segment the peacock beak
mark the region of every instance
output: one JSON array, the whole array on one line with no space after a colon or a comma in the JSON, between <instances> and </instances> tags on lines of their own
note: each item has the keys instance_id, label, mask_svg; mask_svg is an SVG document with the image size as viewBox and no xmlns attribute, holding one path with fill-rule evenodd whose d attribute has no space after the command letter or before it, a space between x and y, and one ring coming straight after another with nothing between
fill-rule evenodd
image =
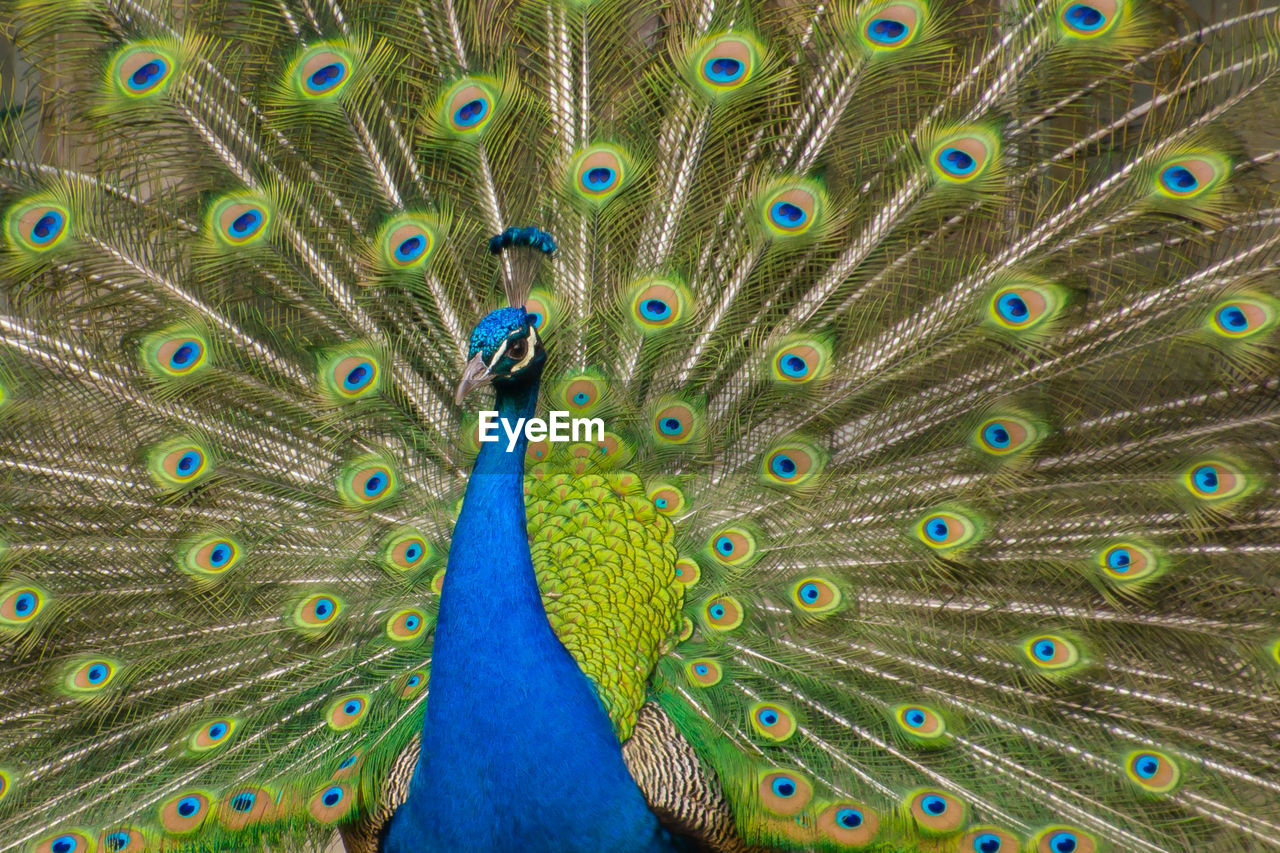
<instances>
[{"instance_id":1,"label":"peacock beak","mask_svg":"<svg viewBox=\"0 0 1280 853\"><path fill-rule=\"evenodd\" d=\"M455 404L460 405L468 394L476 388L491 383L493 376L481 354L476 354L467 364L457 387L455 395Z\"/></svg>"}]
</instances>

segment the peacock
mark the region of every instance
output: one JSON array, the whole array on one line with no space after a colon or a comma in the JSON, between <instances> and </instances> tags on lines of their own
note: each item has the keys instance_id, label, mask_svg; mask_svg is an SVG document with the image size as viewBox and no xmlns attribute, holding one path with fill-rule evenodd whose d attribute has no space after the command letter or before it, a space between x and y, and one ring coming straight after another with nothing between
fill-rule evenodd
<instances>
[{"instance_id":1,"label":"peacock","mask_svg":"<svg viewBox=\"0 0 1280 853\"><path fill-rule=\"evenodd\" d=\"M919 851L923 853L1239 853L1280 848L1280 9L1272 0L219 0L2 0L0 30L7 38L0 174L0 851L24 853L484 851Z\"/></svg>"}]
</instances>

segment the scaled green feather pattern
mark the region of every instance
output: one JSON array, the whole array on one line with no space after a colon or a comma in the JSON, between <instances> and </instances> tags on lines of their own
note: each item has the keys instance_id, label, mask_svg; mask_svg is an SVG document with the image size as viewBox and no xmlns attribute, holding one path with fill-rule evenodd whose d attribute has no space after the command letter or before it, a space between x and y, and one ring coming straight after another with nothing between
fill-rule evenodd
<instances>
[{"instance_id":1,"label":"scaled green feather pattern","mask_svg":"<svg viewBox=\"0 0 1280 853\"><path fill-rule=\"evenodd\" d=\"M548 354L540 407L603 420L603 440L529 443L525 478L529 542L549 621L595 687L656 809L716 849L917 851L921 853L1252 853L1280 848L1280 13L1276 0L835 0L821 3L744 0L0 0L5 56L0 125L0 853L295 851L385 817L423 723L442 570L477 442L476 418L453 400L473 325L504 302L511 258L488 253L490 235L536 225L557 241L524 299Z\"/></svg>"}]
</instances>

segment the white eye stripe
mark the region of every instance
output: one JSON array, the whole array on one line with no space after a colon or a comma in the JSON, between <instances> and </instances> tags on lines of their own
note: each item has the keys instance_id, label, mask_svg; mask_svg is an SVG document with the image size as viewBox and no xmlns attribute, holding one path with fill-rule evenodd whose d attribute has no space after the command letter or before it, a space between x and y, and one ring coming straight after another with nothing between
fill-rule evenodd
<instances>
[{"instance_id":1,"label":"white eye stripe","mask_svg":"<svg viewBox=\"0 0 1280 853\"><path fill-rule=\"evenodd\" d=\"M494 370L504 354L508 345L508 340L503 340L495 354L488 364L490 371Z\"/></svg>"},{"instance_id":2,"label":"white eye stripe","mask_svg":"<svg viewBox=\"0 0 1280 853\"><path fill-rule=\"evenodd\" d=\"M515 373L527 366L534 354L538 341L536 331L530 327L528 338L528 348L525 356L517 363L513 365L510 372ZM502 341L494 356L487 365L492 372L508 349L510 338Z\"/></svg>"}]
</instances>

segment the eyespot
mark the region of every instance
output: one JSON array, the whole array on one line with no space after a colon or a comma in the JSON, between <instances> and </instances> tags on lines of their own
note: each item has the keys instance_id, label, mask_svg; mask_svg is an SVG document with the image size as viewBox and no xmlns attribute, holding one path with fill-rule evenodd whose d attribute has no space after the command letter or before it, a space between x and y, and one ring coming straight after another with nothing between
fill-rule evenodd
<instances>
[{"instance_id":1,"label":"eyespot","mask_svg":"<svg viewBox=\"0 0 1280 853\"><path fill-rule=\"evenodd\" d=\"M793 237L806 233L815 225L825 209L825 200L819 193L816 186L807 183L784 185L764 195L762 207L765 225L774 237Z\"/></svg>"},{"instance_id":2,"label":"eyespot","mask_svg":"<svg viewBox=\"0 0 1280 853\"><path fill-rule=\"evenodd\" d=\"M388 567L398 571L407 571L419 568L430 560L432 553L431 547L416 530L407 529L390 538L383 549L383 560Z\"/></svg>"},{"instance_id":3,"label":"eyespot","mask_svg":"<svg viewBox=\"0 0 1280 853\"><path fill-rule=\"evenodd\" d=\"M236 720L229 718L222 718L201 724L188 738L188 746L194 753L206 753L226 745L231 741L231 737L236 727Z\"/></svg>"},{"instance_id":4,"label":"eyespot","mask_svg":"<svg viewBox=\"0 0 1280 853\"><path fill-rule=\"evenodd\" d=\"M192 334L162 334L149 339L143 349L145 367L160 377L169 378L187 376L206 366L207 343L200 337Z\"/></svg>"},{"instance_id":5,"label":"eyespot","mask_svg":"<svg viewBox=\"0 0 1280 853\"><path fill-rule=\"evenodd\" d=\"M581 413L590 410L600 398L601 390L598 382L593 379L582 377L571 381L565 386L564 397L565 403L570 409Z\"/></svg>"},{"instance_id":6,"label":"eyespot","mask_svg":"<svg viewBox=\"0 0 1280 853\"><path fill-rule=\"evenodd\" d=\"M182 569L198 579L207 580L219 577L239 562L241 555L240 545L232 538L221 536L211 536L193 543L186 551L181 564Z\"/></svg>"},{"instance_id":7,"label":"eyespot","mask_svg":"<svg viewBox=\"0 0 1280 853\"><path fill-rule=\"evenodd\" d=\"M276 795L264 788L253 786L241 786L231 790L222 799L217 810L220 822L229 830L239 830L264 821L273 815L273 806L277 800Z\"/></svg>"},{"instance_id":8,"label":"eyespot","mask_svg":"<svg viewBox=\"0 0 1280 853\"><path fill-rule=\"evenodd\" d=\"M117 664L113 661L103 658L94 658L72 665L64 680L65 687L72 693L82 696L96 695L111 684L117 673Z\"/></svg>"},{"instance_id":9,"label":"eyespot","mask_svg":"<svg viewBox=\"0 0 1280 853\"><path fill-rule=\"evenodd\" d=\"M1098 555L1098 563L1105 578L1115 583L1130 583L1152 575L1157 571L1159 564L1155 554L1148 549L1130 542L1120 542L1105 549Z\"/></svg>"},{"instance_id":10,"label":"eyespot","mask_svg":"<svg viewBox=\"0 0 1280 853\"><path fill-rule=\"evenodd\" d=\"M979 532L975 522L957 512L949 511L939 511L926 516L917 526L916 531L921 542L936 550L952 550L971 543L976 540Z\"/></svg>"},{"instance_id":11,"label":"eyespot","mask_svg":"<svg viewBox=\"0 0 1280 853\"><path fill-rule=\"evenodd\" d=\"M873 51L891 51L899 49L913 42L920 31L925 11L925 7L914 4L894 2L883 6L862 18L864 22L861 31L863 43Z\"/></svg>"},{"instance_id":12,"label":"eyespot","mask_svg":"<svg viewBox=\"0 0 1280 853\"><path fill-rule=\"evenodd\" d=\"M1214 503L1242 496L1250 487L1249 480L1242 470L1224 461L1216 460L1206 460L1192 465L1184 472L1183 482L1188 491L1195 497L1206 502Z\"/></svg>"},{"instance_id":13,"label":"eyespot","mask_svg":"<svg viewBox=\"0 0 1280 853\"><path fill-rule=\"evenodd\" d=\"M705 39L694 51L690 79L705 96L715 99L741 89L752 79L759 62L760 47L747 34L725 33Z\"/></svg>"},{"instance_id":14,"label":"eyespot","mask_svg":"<svg viewBox=\"0 0 1280 853\"><path fill-rule=\"evenodd\" d=\"M1067 35L1077 38L1091 38L1099 36L1111 30L1120 16L1119 0L1089 0L1085 2L1078 0L1067 0L1060 8L1059 19Z\"/></svg>"},{"instance_id":15,"label":"eyespot","mask_svg":"<svg viewBox=\"0 0 1280 853\"><path fill-rule=\"evenodd\" d=\"M1130 779L1141 788L1154 793L1168 793L1178 786L1180 778L1179 768L1168 756L1153 750L1144 750L1129 753L1125 760L1125 769Z\"/></svg>"},{"instance_id":16,"label":"eyespot","mask_svg":"<svg viewBox=\"0 0 1280 853\"><path fill-rule=\"evenodd\" d=\"M821 342L815 339L799 339L782 347L771 360L773 377L776 382L787 384L805 384L813 381L824 374L829 358L829 349Z\"/></svg>"},{"instance_id":17,"label":"eyespot","mask_svg":"<svg viewBox=\"0 0 1280 853\"><path fill-rule=\"evenodd\" d=\"M130 827L117 827L102 833L99 837L99 843L102 849L108 853L144 853L148 847L147 837L138 829Z\"/></svg>"},{"instance_id":18,"label":"eyespot","mask_svg":"<svg viewBox=\"0 0 1280 853\"><path fill-rule=\"evenodd\" d=\"M789 489L799 487L812 482L821 472L825 466L826 458L819 448L808 443L794 442L776 447L765 453L762 458L759 474L761 480L765 484Z\"/></svg>"},{"instance_id":19,"label":"eyespot","mask_svg":"<svg viewBox=\"0 0 1280 853\"><path fill-rule=\"evenodd\" d=\"M336 783L327 786L315 793L308 804L308 810L313 818L322 823L333 823L351 812L355 805L355 798L352 794L347 783Z\"/></svg>"},{"instance_id":20,"label":"eyespot","mask_svg":"<svg viewBox=\"0 0 1280 853\"><path fill-rule=\"evenodd\" d=\"M534 463L546 461L550 456L552 452L552 446L548 441L544 441L529 442L526 447L526 459Z\"/></svg>"},{"instance_id":21,"label":"eyespot","mask_svg":"<svg viewBox=\"0 0 1280 853\"><path fill-rule=\"evenodd\" d=\"M353 728L361 722L367 713L369 704L369 697L364 694L351 694L339 698L330 704L326 712L326 722L330 728L336 731L345 731Z\"/></svg>"},{"instance_id":22,"label":"eyespot","mask_svg":"<svg viewBox=\"0 0 1280 853\"><path fill-rule=\"evenodd\" d=\"M161 824L166 831L173 834L189 834L200 828L209 815L211 802L208 796L202 792L193 791L175 796L161 806L159 812Z\"/></svg>"},{"instance_id":23,"label":"eyespot","mask_svg":"<svg viewBox=\"0 0 1280 853\"><path fill-rule=\"evenodd\" d=\"M946 727L944 721L936 711L928 706L917 704L899 705L894 712L894 718L902 731L912 739L935 740L942 738L946 732Z\"/></svg>"},{"instance_id":24,"label":"eyespot","mask_svg":"<svg viewBox=\"0 0 1280 853\"><path fill-rule=\"evenodd\" d=\"M232 247L241 247L260 242L267 234L271 216L271 212L264 202L249 196L239 194L226 197L214 203L210 210L209 219L213 232L222 243Z\"/></svg>"},{"instance_id":25,"label":"eyespot","mask_svg":"<svg viewBox=\"0 0 1280 853\"><path fill-rule=\"evenodd\" d=\"M1202 195L1219 184L1226 174L1225 164L1213 162L1218 158L1196 157L1192 156L1179 158L1160 167L1158 172L1157 189L1163 195L1178 199L1190 199Z\"/></svg>"},{"instance_id":26,"label":"eyespot","mask_svg":"<svg viewBox=\"0 0 1280 853\"><path fill-rule=\"evenodd\" d=\"M988 826L973 828L962 837L956 849L965 853L1017 853L1020 849L1020 843L1016 837L1002 829Z\"/></svg>"},{"instance_id":27,"label":"eyespot","mask_svg":"<svg viewBox=\"0 0 1280 853\"><path fill-rule=\"evenodd\" d=\"M1038 853L1096 853L1098 847L1096 839L1078 828L1065 826L1052 826L1037 833L1031 841L1031 849Z\"/></svg>"},{"instance_id":28,"label":"eyespot","mask_svg":"<svg viewBox=\"0 0 1280 853\"><path fill-rule=\"evenodd\" d=\"M356 399L377 391L381 374L378 357L368 352L349 353L334 355L324 360L321 370L321 378L324 389L335 403L341 403Z\"/></svg>"},{"instance_id":29,"label":"eyespot","mask_svg":"<svg viewBox=\"0 0 1280 853\"><path fill-rule=\"evenodd\" d=\"M998 288L993 294L988 306L988 318L995 328L1005 331L1026 332L1039 329L1059 313L1064 303L1062 291L1054 285L1024 283Z\"/></svg>"},{"instance_id":30,"label":"eyespot","mask_svg":"<svg viewBox=\"0 0 1280 853\"><path fill-rule=\"evenodd\" d=\"M791 589L792 600L803 613L820 614L832 612L840 606L842 599L842 594L839 588L830 580L816 576L801 578Z\"/></svg>"},{"instance_id":31,"label":"eyespot","mask_svg":"<svg viewBox=\"0 0 1280 853\"><path fill-rule=\"evenodd\" d=\"M757 556L757 547L754 537L747 531L741 528L724 528L713 535L709 543L711 555L719 562L725 565L732 566L742 565L750 561Z\"/></svg>"},{"instance_id":32,"label":"eyespot","mask_svg":"<svg viewBox=\"0 0 1280 853\"><path fill-rule=\"evenodd\" d=\"M966 811L964 803L941 791L930 789L915 792L908 801L908 811L920 830L926 834L935 835L952 833L964 825Z\"/></svg>"},{"instance_id":33,"label":"eyespot","mask_svg":"<svg viewBox=\"0 0 1280 853\"><path fill-rule=\"evenodd\" d=\"M554 322L556 311L555 305L549 294L535 290L525 300L524 306L527 314L529 324L540 334L547 330Z\"/></svg>"},{"instance_id":34,"label":"eyespot","mask_svg":"<svg viewBox=\"0 0 1280 853\"><path fill-rule=\"evenodd\" d=\"M975 180L985 174L997 151L997 145L994 137L985 137L969 133L950 137L934 147L930 158L935 176L949 183L965 183Z\"/></svg>"},{"instance_id":35,"label":"eyespot","mask_svg":"<svg viewBox=\"0 0 1280 853\"><path fill-rule=\"evenodd\" d=\"M701 658L689 662L685 667L685 671L691 684L698 687L705 688L718 684L723 679L723 670L717 662L709 659Z\"/></svg>"},{"instance_id":36,"label":"eyespot","mask_svg":"<svg viewBox=\"0 0 1280 853\"><path fill-rule=\"evenodd\" d=\"M682 513L686 506L685 498L680 489L670 485L662 484L651 489L647 496L652 502L656 510L661 514L670 516Z\"/></svg>"},{"instance_id":37,"label":"eyespot","mask_svg":"<svg viewBox=\"0 0 1280 853\"><path fill-rule=\"evenodd\" d=\"M751 707L749 715L750 723L757 734L769 740L777 742L783 742L791 738L797 730L797 722L792 712L784 706L777 703L760 703Z\"/></svg>"},{"instance_id":38,"label":"eyespot","mask_svg":"<svg viewBox=\"0 0 1280 853\"><path fill-rule=\"evenodd\" d=\"M1037 669L1051 671L1060 671L1072 668L1082 660L1080 650L1074 642L1062 636L1054 634L1044 634L1031 637L1023 643L1023 652L1027 660Z\"/></svg>"},{"instance_id":39,"label":"eyespot","mask_svg":"<svg viewBox=\"0 0 1280 853\"><path fill-rule=\"evenodd\" d=\"M187 480L197 477L204 470L205 458L200 448L192 446L176 450L166 455L164 462L166 472L176 480Z\"/></svg>"},{"instance_id":40,"label":"eyespot","mask_svg":"<svg viewBox=\"0 0 1280 853\"><path fill-rule=\"evenodd\" d=\"M406 609L398 612L388 619L386 627L386 634L391 641L402 643L418 639L422 634L426 626L426 616L422 611L415 609Z\"/></svg>"},{"instance_id":41,"label":"eyespot","mask_svg":"<svg viewBox=\"0 0 1280 853\"><path fill-rule=\"evenodd\" d=\"M697 583L700 579L700 569L696 562L686 558L676 559L674 566L675 580L680 583L691 586Z\"/></svg>"},{"instance_id":42,"label":"eyespot","mask_svg":"<svg viewBox=\"0 0 1280 853\"><path fill-rule=\"evenodd\" d=\"M975 439L978 448L987 453L996 456L1007 456L1027 449L1038 438L1036 427L1026 420L1010 414L984 420L976 430Z\"/></svg>"},{"instance_id":43,"label":"eyespot","mask_svg":"<svg viewBox=\"0 0 1280 853\"><path fill-rule=\"evenodd\" d=\"M878 834L879 826L879 817L874 811L861 804L849 802L839 802L826 807L817 817L817 825L820 832L827 837L843 845L858 847L869 844Z\"/></svg>"},{"instance_id":44,"label":"eyespot","mask_svg":"<svg viewBox=\"0 0 1280 853\"><path fill-rule=\"evenodd\" d=\"M692 407L682 403L672 403L661 407L656 413L652 421L654 438L661 444L673 445L686 443L692 438L698 425Z\"/></svg>"},{"instance_id":45,"label":"eyespot","mask_svg":"<svg viewBox=\"0 0 1280 853\"><path fill-rule=\"evenodd\" d=\"M63 831L48 837L37 843L34 849L34 853L92 853L93 848L90 836L86 832L78 830Z\"/></svg>"},{"instance_id":46,"label":"eyespot","mask_svg":"<svg viewBox=\"0 0 1280 853\"><path fill-rule=\"evenodd\" d=\"M307 99L330 99L336 97L350 81L353 71L352 58L336 44L330 43L316 46L307 51L295 61L292 72L298 92Z\"/></svg>"},{"instance_id":47,"label":"eyespot","mask_svg":"<svg viewBox=\"0 0 1280 853\"><path fill-rule=\"evenodd\" d=\"M443 568L432 577L431 587L432 591L438 595L441 594L445 577L445 570Z\"/></svg>"},{"instance_id":48,"label":"eyespot","mask_svg":"<svg viewBox=\"0 0 1280 853\"><path fill-rule=\"evenodd\" d=\"M467 136L478 135L490 122L494 115L497 101L494 93L487 83L473 78L468 78L454 84L444 96L441 108L443 122L447 129L457 135Z\"/></svg>"},{"instance_id":49,"label":"eyespot","mask_svg":"<svg viewBox=\"0 0 1280 853\"><path fill-rule=\"evenodd\" d=\"M175 63L172 57L160 52L157 45L145 44L128 46L119 51L112 62L111 78L115 81L117 91L129 97L143 97L157 94L163 90L171 80Z\"/></svg>"},{"instance_id":50,"label":"eyespot","mask_svg":"<svg viewBox=\"0 0 1280 853\"><path fill-rule=\"evenodd\" d=\"M339 491L341 496L348 505L357 507L371 505L392 497L398 492L398 480L391 466L373 458L367 458L362 461L358 460L347 468L339 482Z\"/></svg>"},{"instance_id":51,"label":"eyespot","mask_svg":"<svg viewBox=\"0 0 1280 853\"><path fill-rule=\"evenodd\" d=\"M398 692L399 697L403 700L408 700L417 696L427 685L427 676L426 672L420 670L409 673L402 677L402 682Z\"/></svg>"},{"instance_id":52,"label":"eyespot","mask_svg":"<svg viewBox=\"0 0 1280 853\"><path fill-rule=\"evenodd\" d=\"M1265 331L1269 331L1276 325L1277 315L1273 305L1259 298L1240 296L1216 305L1210 316L1209 327L1220 336L1235 340L1242 340L1254 337Z\"/></svg>"},{"instance_id":53,"label":"eyespot","mask_svg":"<svg viewBox=\"0 0 1280 853\"><path fill-rule=\"evenodd\" d=\"M704 620L709 628L719 632L728 631L738 627L742 623L744 611L736 598L728 595L720 595L707 600L703 607Z\"/></svg>"},{"instance_id":54,"label":"eyespot","mask_svg":"<svg viewBox=\"0 0 1280 853\"><path fill-rule=\"evenodd\" d=\"M761 802L765 809L775 814L791 817L801 811L812 797L812 786L804 777L797 773L786 771L773 771L762 776L758 784L757 789Z\"/></svg>"},{"instance_id":55,"label":"eyespot","mask_svg":"<svg viewBox=\"0 0 1280 853\"><path fill-rule=\"evenodd\" d=\"M148 452L148 470L156 484L162 489L169 490L185 489L206 478L213 472L213 464L207 449L191 441L183 439L176 439L158 444Z\"/></svg>"},{"instance_id":56,"label":"eyespot","mask_svg":"<svg viewBox=\"0 0 1280 853\"><path fill-rule=\"evenodd\" d=\"M297 604L293 612L293 624L298 628L309 633L330 628L334 625L343 608L343 601L336 596L328 593L318 593L306 597Z\"/></svg>"},{"instance_id":57,"label":"eyespot","mask_svg":"<svg viewBox=\"0 0 1280 853\"><path fill-rule=\"evenodd\" d=\"M682 321L689 299L686 289L677 281L666 279L644 279L632 289L630 296L630 307L631 317L638 328L645 333L657 332L674 327Z\"/></svg>"},{"instance_id":58,"label":"eyespot","mask_svg":"<svg viewBox=\"0 0 1280 853\"><path fill-rule=\"evenodd\" d=\"M32 586L19 586L0 593L0 627L17 628L24 628L31 624L46 605L47 599L42 590Z\"/></svg>"},{"instance_id":59,"label":"eyespot","mask_svg":"<svg viewBox=\"0 0 1280 853\"><path fill-rule=\"evenodd\" d=\"M71 214L64 206L44 202L29 202L24 204L20 203L11 209L7 217L7 231L11 245L24 250L37 253L48 251L61 243L67 237Z\"/></svg>"},{"instance_id":60,"label":"eyespot","mask_svg":"<svg viewBox=\"0 0 1280 853\"><path fill-rule=\"evenodd\" d=\"M9 773L3 769L0 769L0 803L5 799L12 789L13 784L12 779Z\"/></svg>"},{"instance_id":61,"label":"eyespot","mask_svg":"<svg viewBox=\"0 0 1280 853\"><path fill-rule=\"evenodd\" d=\"M578 155L574 172L574 189L578 197L598 205L609 199L629 182L629 163L623 151L615 146L597 145L586 149Z\"/></svg>"}]
</instances>

